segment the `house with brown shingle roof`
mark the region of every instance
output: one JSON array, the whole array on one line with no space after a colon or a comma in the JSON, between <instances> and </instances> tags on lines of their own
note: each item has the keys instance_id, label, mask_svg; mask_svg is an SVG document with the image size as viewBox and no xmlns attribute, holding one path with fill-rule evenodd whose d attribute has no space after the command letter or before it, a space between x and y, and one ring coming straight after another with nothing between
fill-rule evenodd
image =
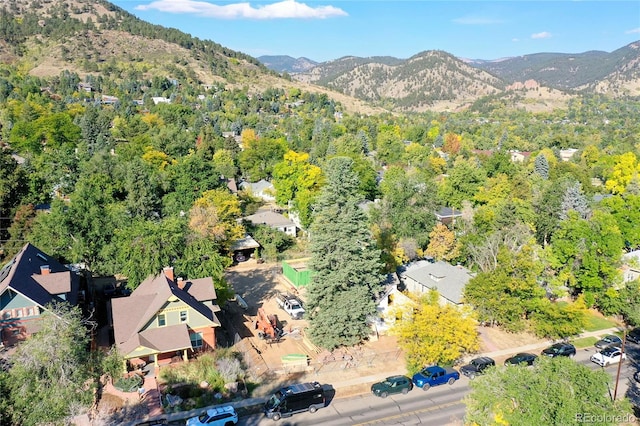
<instances>
[{"instance_id":1,"label":"house with brown shingle roof","mask_svg":"<svg viewBox=\"0 0 640 426\"><path fill-rule=\"evenodd\" d=\"M153 362L155 366L179 356L186 361L190 352L216 348L215 329L221 325L215 313L220 311L212 277L189 280L174 277L173 267L166 267L159 275L147 277L128 297L110 299L111 320L116 346L126 360L139 359L148 363Z\"/></svg>"},{"instance_id":2,"label":"house with brown shingle roof","mask_svg":"<svg viewBox=\"0 0 640 426\"><path fill-rule=\"evenodd\" d=\"M40 329L40 316L49 309L50 305L61 303L77 304L80 287L80 276L58 261L27 242L15 256L0 269L0 343L8 346L23 340Z\"/></svg>"}]
</instances>

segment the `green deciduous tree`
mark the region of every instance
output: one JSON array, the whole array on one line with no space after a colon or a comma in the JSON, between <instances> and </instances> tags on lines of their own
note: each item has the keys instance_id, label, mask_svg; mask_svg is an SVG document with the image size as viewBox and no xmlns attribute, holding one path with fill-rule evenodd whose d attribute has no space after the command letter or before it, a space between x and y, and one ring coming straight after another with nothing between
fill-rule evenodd
<instances>
[{"instance_id":1,"label":"green deciduous tree","mask_svg":"<svg viewBox=\"0 0 640 426\"><path fill-rule=\"evenodd\" d=\"M12 424L35 425L46 423L63 423L63 419L69 418L88 409L93 399L94 388L93 383L99 368L88 349L89 343L89 332L79 310L60 305L52 308L52 312L45 312L41 320L41 329L29 339L19 345L16 353L12 358L12 367L9 371L6 384L10 391L11 412Z\"/></svg>"},{"instance_id":2,"label":"green deciduous tree","mask_svg":"<svg viewBox=\"0 0 640 426\"><path fill-rule=\"evenodd\" d=\"M145 279L150 275L158 274L164 267L173 265L175 259L179 258L184 251L186 220L179 218L168 218L162 221L134 220L129 226L120 228L116 230L113 244L110 245L110 254L117 262L112 273L121 273L128 278L127 286L133 290Z\"/></svg>"},{"instance_id":3,"label":"green deciduous tree","mask_svg":"<svg viewBox=\"0 0 640 426\"><path fill-rule=\"evenodd\" d=\"M628 400L612 401L610 395L610 376L603 370L592 370L581 364L567 358L541 359L531 368L495 368L470 383L471 393L465 398L467 423L473 425L511 425L516 426L545 425L562 426L584 422L600 425L617 425L616 417L631 413L631 408Z\"/></svg>"},{"instance_id":4,"label":"green deciduous tree","mask_svg":"<svg viewBox=\"0 0 640 426\"><path fill-rule=\"evenodd\" d=\"M392 329L392 333L398 336L400 347L404 350L408 373L415 373L426 365L437 363L450 364L459 359L463 354L477 351L479 347L479 341L476 329L477 322L470 310L449 305L440 305L438 300L439 296L437 291L432 291L416 301L412 315L408 318L403 317Z\"/></svg>"},{"instance_id":5,"label":"green deciduous tree","mask_svg":"<svg viewBox=\"0 0 640 426\"><path fill-rule=\"evenodd\" d=\"M323 183L324 179L321 168L314 165L309 162L309 155L305 153L297 153L290 150L284 156L284 160L274 166L273 175L273 184L276 191L276 201L279 205L286 206L292 201L294 211L299 213L304 226L309 226L311 219L311 206Z\"/></svg>"},{"instance_id":6,"label":"green deciduous tree","mask_svg":"<svg viewBox=\"0 0 640 426\"><path fill-rule=\"evenodd\" d=\"M478 313L480 320L494 322L511 331L519 331L525 329L527 317L545 295L544 289L538 284L537 279L543 269L535 257L535 251L533 246L527 245L518 252L511 251L502 246L497 253L496 264L501 266L493 270L480 273L468 282L464 290L464 299L474 307Z\"/></svg>"},{"instance_id":7,"label":"green deciduous tree","mask_svg":"<svg viewBox=\"0 0 640 426\"><path fill-rule=\"evenodd\" d=\"M309 266L315 272L308 288L309 336L315 344L330 349L358 344L369 335L371 330L368 321L376 312L374 300L381 287L383 281L380 251L376 248L368 228L365 215L358 205L361 200L358 195L358 179L352 168L353 161L345 157L337 157L328 161L325 172L327 182L317 201L311 231L311 251L312 255Z\"/></svg>"},{"instance_id":8,"label":"green deciduous tree","mask_svg":"<svg viewBox=\"0 0 640 426\"><path fill-rule=\"evenodd\" d=\"M580 218L576 211L569 211L569 217L560 223L560 227L554 234L551 244L553 254L552 265L560 276L566 276L566 285L576 294L583 292L598 293L613 285L616 281L618 276L617 265L619 265L624 244L621 233L613 216L609 213L596 210L591 218L587 220Z\"/></svg>"}]
</instances>

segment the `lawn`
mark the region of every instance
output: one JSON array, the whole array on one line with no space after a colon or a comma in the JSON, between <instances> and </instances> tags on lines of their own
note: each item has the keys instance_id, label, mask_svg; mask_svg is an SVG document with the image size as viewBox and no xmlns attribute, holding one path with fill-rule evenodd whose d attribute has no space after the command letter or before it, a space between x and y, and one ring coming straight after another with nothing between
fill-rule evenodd
<instances>
[{"instance_id":1,"label":"lawn","mask_svg":"<svg viewBox=\"0 0 640 426\"><path fill-rule=\"evenodd\" d=\"M572 344L578 349L590 347L593 347L595 344L599 339L595 337L585 337L583 338L579 338L571 341Z\"/></svg>"},{"instance_id":2,"label":"lawn","mask_svg":"<svg viewBox=\"0 0 640 426\"><path fill-rule=\"evenodd\" d=\"M587 324L584 330L591 332L610 328L615 327L618 325L615 321L607 319L601 316L592 313L587 316Z\"/></svg>"}]
</instances>

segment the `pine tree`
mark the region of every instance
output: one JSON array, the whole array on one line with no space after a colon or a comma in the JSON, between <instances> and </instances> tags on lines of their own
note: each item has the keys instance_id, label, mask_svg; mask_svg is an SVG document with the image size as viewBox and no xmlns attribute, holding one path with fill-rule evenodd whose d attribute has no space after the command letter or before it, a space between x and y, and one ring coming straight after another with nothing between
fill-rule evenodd
<instances>
[{"instance_id":1,"label":"pine tree","mask_svg":"<svg viewBox=\"0 0 640 426\"><path fill-rule=\"evenodd\" d=\"M547 159L543 154L539 155L535 158L534 167L534 171L544 179L547 180L549 176L549 164Z\"/></svg>"},{"instance_id":2,"label":"pine tree","mask_svg":"<svg viewBox=\"0 0 640 426\"><path fill-rule=\"evenodd\" d=\"M568 187L565 192L561 205L560 218L563 220L567 218L569 210L574 210L579 214L582 219L586 219L592 214L586 198L582 190L582 186L578 181L576 183Z\"/></svg>"},{"instance_id":3,"label":"pine tree","mask_svg":"<svg viewBox=\"0 0 640 426\"><path fill-rule=\"evenodd\" d=\"M358 195L359 180L353 169L353 160L346 157L335 157L327 163L326 173L327 181L315 206L314 219L311 229L311 256L310 266L314 274L308 289L309 335L312 341L319 346L329 349L357 344L366 339L370 332L368 319L376 313L375 298L382 286L383 279L380 252L376 247L368 227L365 214L358 206L360 199Z\"/></svg>"}]
</instances>

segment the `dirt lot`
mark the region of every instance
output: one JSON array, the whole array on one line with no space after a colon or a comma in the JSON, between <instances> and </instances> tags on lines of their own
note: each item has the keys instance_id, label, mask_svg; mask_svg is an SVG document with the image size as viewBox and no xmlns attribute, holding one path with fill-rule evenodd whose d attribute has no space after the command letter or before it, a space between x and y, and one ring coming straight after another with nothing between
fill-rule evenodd
<instances>
[{"instance_id":1,"label":"dirt lot","mask_svg":"<svg viewBox=\"0 0 640 426\"><path fill-rule=\"evenodd\" d=\"M357 348L352 348L332 354L313 345L304 335L308 324L304 319L298 320L291 319L276 303L275 296L278 292L296 292L304 302L304 290L297 291L281 274L280 265L258 264L250 260L228 270L227 278L235 290L246 302L249 308L245 310L233 302L227 305L220 317L224 327L231 331L230 336L224 336L233 346L244 354L256 381L264 381L267 375L270 383L305 380L317 380L327 382L334 380L346 381L360 377L404 368L404 359L398 348L396 338L389 336L381 336ZM285 334L280 341L271 343L266 340L258 338L255 325L258 308L263 308L267 314L276 314ZM283 362L283 357L292 354L307 354L307 367ZM353 393L357 391L362 386L354 384Z\"/></svg>"}]
</instances>

